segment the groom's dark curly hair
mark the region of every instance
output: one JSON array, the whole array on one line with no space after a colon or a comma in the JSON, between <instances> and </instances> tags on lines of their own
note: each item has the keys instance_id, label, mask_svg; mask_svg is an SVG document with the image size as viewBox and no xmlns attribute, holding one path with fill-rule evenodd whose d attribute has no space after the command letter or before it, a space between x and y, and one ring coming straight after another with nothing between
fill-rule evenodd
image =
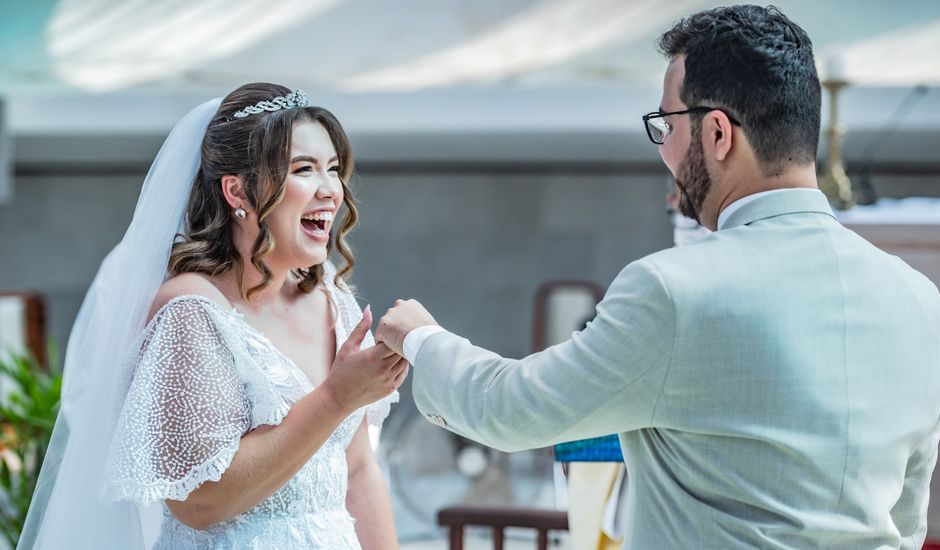
<instances>
[{"instance_id":1,"label":"groom's dark curly hair","mask_svg":"<svg viewBox=\"0 0 940 550\"><path fill-rule=\"evenodd\" d=\"M739 5L702 11L683 19L661 36L658 42L659 49L671 60L684 54L685 75L680 97L687 106L707 105L726 109L739 120L765 174L775 174L785 164L814 162L819 141L821 92L815 65L812 44L806 32L773 6ZM693 114L693 128L698 127L703 113Z\"/></svg>"}]
</instances>

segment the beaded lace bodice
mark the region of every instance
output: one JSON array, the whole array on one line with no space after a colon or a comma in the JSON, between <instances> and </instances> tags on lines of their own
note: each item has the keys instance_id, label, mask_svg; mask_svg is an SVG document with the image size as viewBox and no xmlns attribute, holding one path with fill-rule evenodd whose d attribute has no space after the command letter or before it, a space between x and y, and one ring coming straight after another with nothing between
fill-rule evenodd
<instances>
[{"instance_id":1,"label":"beaded lace bodice","mask_svg":"<svg viewBox=\"0 0 940 550\"><path fill-rule=\"evenodd\" d=\"M261 333L249 325L237 311L229 311L199 295L177 297L161 308L141 334L137 368L123 408L107 464L106 497L146 504L169 499L182 500L202 483L219 480L232 461L242 436L259 426L280 424L294 402L314 389L308 378ZM239 516L199 532L183 525L164 508L164 521L156 548L359 548L352 519L346 509L347 469L345 450L366 413L371 424L381 424L398 392L347 417L293 479L264 501ZM335 309L338 350L362 315L352 295L327 284ZM372 346L371 335L363 345Z\"/></svg>"}]
</instances>

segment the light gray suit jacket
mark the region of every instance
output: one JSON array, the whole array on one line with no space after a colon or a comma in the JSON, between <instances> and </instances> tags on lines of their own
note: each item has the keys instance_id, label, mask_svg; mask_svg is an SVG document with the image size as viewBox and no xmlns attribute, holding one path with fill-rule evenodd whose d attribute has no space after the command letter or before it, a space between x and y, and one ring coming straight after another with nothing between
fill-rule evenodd
<instances>
[{"instance_id":1,"label":"light gray suit jacket","mask_svg":"<svg viewBox=\"0 0 940 550\"><path fill-rule=\"evenodd\" d=\"M627 266L611 285L592 322L569 341L520 360L505 359L447 331L429 337L418 352L413 375L414 398L421 412L449 429L499 449L519 450L618 432L630 478L627 502L631 517L623 547L633 549L726 548L920 548L925 535L928 485L937 453L940 412L940 297L935 286L918 272L839 225L822 194L795 190L760 197L732 214L724 229L693 245L652 254Z\"/></svg>"}]
</instances>

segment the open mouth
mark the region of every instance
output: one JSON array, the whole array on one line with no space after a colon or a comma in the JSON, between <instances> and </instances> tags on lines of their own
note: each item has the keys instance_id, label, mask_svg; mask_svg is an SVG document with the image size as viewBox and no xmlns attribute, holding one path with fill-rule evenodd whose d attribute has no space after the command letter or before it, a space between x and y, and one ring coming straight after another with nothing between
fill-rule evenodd
<instances>
[{"instance_id":1,"label":"open mouth","mask_svg":"<svg viewBox=\"0 0 940 550\"><path fill-rule=\"evenodd\" d=\"M303 230L309 235L321 239L327 235L333 219L333 212L329 211L320 211L304 214L301 218L301 223Z\"/></svg>"},{"instance_id":2,"label":"open mouth","mask_svg":"<svg viewBox=\"0 0 940 550\"><path fill-rule=\"evenodd\" d=\"M301 222L305 229L312 231L316 230L325 231L326 227L326 220L312 220L302 219Z\"/></svg>"}]
</instances>

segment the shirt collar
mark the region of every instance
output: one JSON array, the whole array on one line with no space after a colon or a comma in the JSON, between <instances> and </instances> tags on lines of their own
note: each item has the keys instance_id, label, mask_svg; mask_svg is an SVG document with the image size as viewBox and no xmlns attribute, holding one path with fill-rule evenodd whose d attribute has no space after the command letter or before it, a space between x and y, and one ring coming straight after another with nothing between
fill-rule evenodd
<instances>
[{"instance_id":1,"label":"shirt collar","mask_svg":"<svg viewBox=\"0 0 940 550\"><path fill-rule=\"evenodd\" d=\"M819 189L803 188L785 188L766 191L755 193L741 198L728 205L719 215L717 223L717 229L720 230L724 228L731 215L742 207L751 202L765 196L786 192L799 191L813 193L821 193Z\"/></svg>"}]
</instances>

